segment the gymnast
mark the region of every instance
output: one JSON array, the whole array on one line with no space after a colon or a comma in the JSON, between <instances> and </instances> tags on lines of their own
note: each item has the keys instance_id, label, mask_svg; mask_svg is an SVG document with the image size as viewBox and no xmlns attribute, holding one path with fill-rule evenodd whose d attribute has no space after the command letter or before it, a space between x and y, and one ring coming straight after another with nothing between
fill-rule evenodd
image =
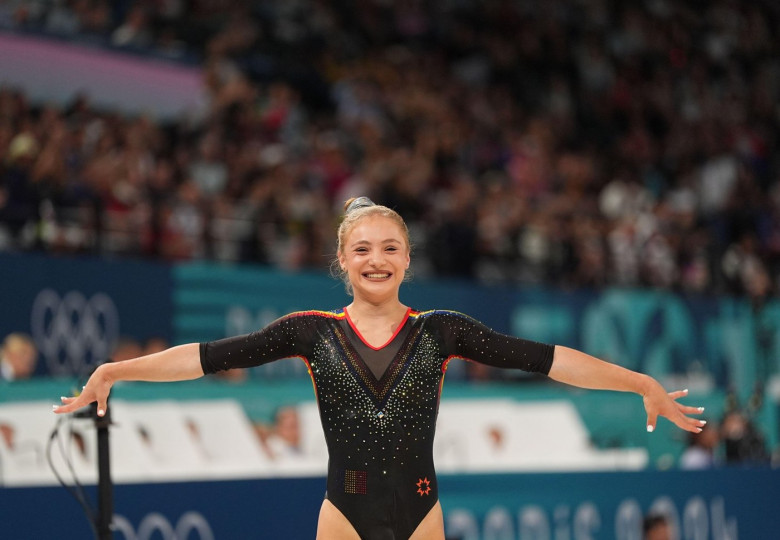
<instances>
[{"instance_id":1,"label":"gymnast","mask_svg":"<svg viewBox=\"0 0 780 540\"><path fill-rule=\"evenodd\" d=\"M647 431L653 430L660 415L687 431L700 432L705 422L688 416L704 410L676 402L686 391L668 392L654 379L567 347L545 344L501 334L464 314L447 310L419 311L400 302L399 291L410 264L410 243L407 227L399 214L364 197L347 200L344 217L338 229L337 267L353 300L348 306L330 311L293 312L250 334L210 342L179 345L154 354L98 366L78 396L64 397L54 413L67 413L97 401L98 416L105 415L110 388L117 381L183 381L229 369L254 367L283 358L298 357L306 363L314 388L329 455L326 491L318 519L317 540L396 540L405 539L444 540L444 526L433 459L433 442L442 382L449 362L454 358L542 374L554 380L584 388L634 392L642 396L647 415Z\"/></svg>"}]
</instances>

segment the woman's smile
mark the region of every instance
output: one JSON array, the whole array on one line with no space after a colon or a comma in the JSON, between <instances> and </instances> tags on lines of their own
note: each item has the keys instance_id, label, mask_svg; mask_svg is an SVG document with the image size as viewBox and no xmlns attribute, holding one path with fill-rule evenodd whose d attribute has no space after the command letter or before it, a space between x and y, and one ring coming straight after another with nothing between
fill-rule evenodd
<instances>
[{"instance_id":1,"label":"woman's smile","mask_svg":"<svg viewBox=\"0 0 780 540\"><path fill-rule=\"evenodd\" d=\"M371 280L382 281L390 278L392 274L387 272L379 273L374 272L368 273L369 272L361 274L365 277Z\"/></svg>"},{"instance_id":2,"label":"woman's smile","mask_svg":"<svg viewBox=\"0 0 780 540\"><path fill-rule=\"evenodd\" d=\"M362 219L348 234L343 252L339 254L339 261L342 267L347 273L355 294L359 295L369 293L374 301L382 299L375 297L379 294L397 299L398 291L409 263L409 249L402 231L393 220L379 215ZM383 284L392 284L392 287L376 287Z\"/></svg>"}]
</instances>

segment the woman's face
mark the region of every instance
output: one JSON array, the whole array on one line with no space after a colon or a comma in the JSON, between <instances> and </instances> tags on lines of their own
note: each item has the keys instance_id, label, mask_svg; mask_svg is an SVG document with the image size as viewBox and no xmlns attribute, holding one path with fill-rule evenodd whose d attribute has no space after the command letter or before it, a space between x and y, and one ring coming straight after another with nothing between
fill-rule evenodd
<instances>
[{"instance_id":1,"label":"woman's face","mask_svg":"<svg viewBox=\"0 0 780 540\"><path fill-rule=\"evenodd\" d=\"M396 297L410 262L409 249L402 230L392 219L381 216L369 216L358 221L347 235L338 257L341 268L347 272L355 297L372 301L380 301Z\"/></svg>"}]
</instances>

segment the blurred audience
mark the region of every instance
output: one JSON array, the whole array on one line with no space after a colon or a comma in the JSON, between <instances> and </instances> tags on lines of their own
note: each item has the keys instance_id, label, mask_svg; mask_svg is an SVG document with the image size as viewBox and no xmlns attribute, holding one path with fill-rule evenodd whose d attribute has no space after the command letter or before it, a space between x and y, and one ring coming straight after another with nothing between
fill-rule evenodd
<instances>
[{"instance_id":1,"label":"blurred audience","mask_svg":"<svg viewBox=\"0 0 780 540\"><path fill-rule=\"evenodd\" d=\"M643 540L672 540L672 529L668 519L664 516L660 514L648 514L643 521Z\"/></svg>"},{"instance_id":2,"label":"blurred audience","mask_svg":"<svg viewBox=\"0 0 780 540\"><path fill-rule=\"evenodd\" d=\"M753 419L753 414L760 410L760 404L754 403L755 397L744 407L739 407L732 396L727 396L725 410L719 426L711 421L698 433L688 433L688 443L680 456L678 465L681 469L694 470L710 469L714 467L739 465L760 466L772 464L773 459L765 435Z\"/></svg>"},{"instance_id":3,"label":"blurred audience","mask_svg":"<svg viewBox=\"0 0 780 540\"><path fill-rule=\"evenodd\" d=\"M343 199L363 193L399 210L408 221L416 248L415 274L571 287L640 286L695 292L739 294L760 300L776 292L780 273L780 164L778 114L780 40L771 32L780 22L780 13L765 2L739 3L723 0L697 4L664 1L498 2L389 3L372 0L345 5L336 1L207 2L18 2L0 8L0 28L64 35L146 54L198 61L211 102L201 117L164 122L94 108L84 95L65 108L33 103L12 87L0 89L0 249L92 253L178 260L207 259L268 264L287 269L326 268L333 254L332 233Z\"/></svg>"},{"instance_id":4,"label":"blurred audience","mask_svg":"<svg viewBox=\"0 0 780 540\"><path fill-rule=\"evenodd\" d=\"M726 413L722 421L721 434L723 442L725 458L726 463L730 465L768 465L770 461L770 455L768 451L764 435L750 418L743 412L739 410L734 410Z\"/></svg>"},{"instance_id":5,"label":"blurred audience","mask_svg":"<svg viewBox=\"0 0 780 540\"><path fill-rule=\"evenodd\" d=\"M719 463L716 452L720 443L720 434L717 426L712 425L711 421L703 427L701 432L697 433L688 433L688 443L680 458L679 464L680 468L688 470L697 470L710 469L716 467Z\"/></svg>"},{"instance_id":6,"label":"blurred audience","mask_svg":"<svg viewBox=\"0 0 780 540\"><path fill-rule=\"evenodd\" d=\"M274 423L269 426L258 424L256 430L264 449L271 460L284 460L288 458L298 458L302 456L300 418L295 406L285 406L278 409L274 417Z\"/></svg>"},{"instance_id":7,"label":"blurred audience","mask_svg":"<svg viewBox=\"0 0 780 540\"><path fill-rule=\"evenodd\" d=\"M246 381L249 377L248 370L242 369L229 369L231 370L222 371L215 375L215 379L221 380L230 383L240 383Z\"/></svg>"},{"instance_id":8,"label":"blurred audience","mask_svg":"<svg viewBox=\"0 0 780 540\"><path fill-rule=\"evenodd\" d=\"M22 333L12 333L6 336L0 348L0 380L13 381L27 379L31 377L35 371L38 358L38 351L34 342L30 336Z\"/></svg>"},{"instance_id":9,"label":"blurred audience","mask_svg":"<svg viewBox=\"0 0 780 540\"><path fill-rule=\"evenodd\" d=\"M118 341L110 357L110 361L115 362L136 358L143 355L144 350L142 344L135 338L128 336L121 336Z\"/></svg>"},{"instance_id":10,"label":"blurred audience","mask_svg":"<svg viewBox=\"0 0 780 540\"><path fill-rule=\"evenodd\" d=\"M142 355L147 355L163 351L170 347L170 345L167 340L161 337L157 336L153 336L146 340L143 346Z\"/></svg>"}]
</instances>

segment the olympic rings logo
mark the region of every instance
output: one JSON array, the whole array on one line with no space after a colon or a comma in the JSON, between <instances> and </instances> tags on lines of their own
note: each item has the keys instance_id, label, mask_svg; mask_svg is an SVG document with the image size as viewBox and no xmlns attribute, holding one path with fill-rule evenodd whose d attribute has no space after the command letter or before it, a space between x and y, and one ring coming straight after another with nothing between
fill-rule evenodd
<instances>
[{"instance_id":1,"label":"olympic rings logo","mask_svg":"<svg viewBox=\"0 0 780 540\"><path fill-rule=\"evenodd\" d=\"M126 540L148 540L160 538L164 540L179 540L189 538L190 533L197 532L199 540L214 540L214 534L206 518L201 513L190 511L181 515L174 527L166 516L157 512L148 513L141 521L136 532L131 522L123 516L117 514L113 515L113 531L121 532Z\"/></svg>"},{"instance_id":2,"label":"olympic rings logo","mask_svg":"<svg viewBox=\"0 0 780 540\"><path fill-rule=\"evenodd\" d=\"M33 337L41 354L45 359L50 373L57 375L84 374L90 366L103 362L108 358L119 337L119 313L111 297L103 293L97 293L87 299L80 291L70 291L61 297L53 289L42 289L34 300L31 313L31 326Z\"/></svg>"}]
</instances>

